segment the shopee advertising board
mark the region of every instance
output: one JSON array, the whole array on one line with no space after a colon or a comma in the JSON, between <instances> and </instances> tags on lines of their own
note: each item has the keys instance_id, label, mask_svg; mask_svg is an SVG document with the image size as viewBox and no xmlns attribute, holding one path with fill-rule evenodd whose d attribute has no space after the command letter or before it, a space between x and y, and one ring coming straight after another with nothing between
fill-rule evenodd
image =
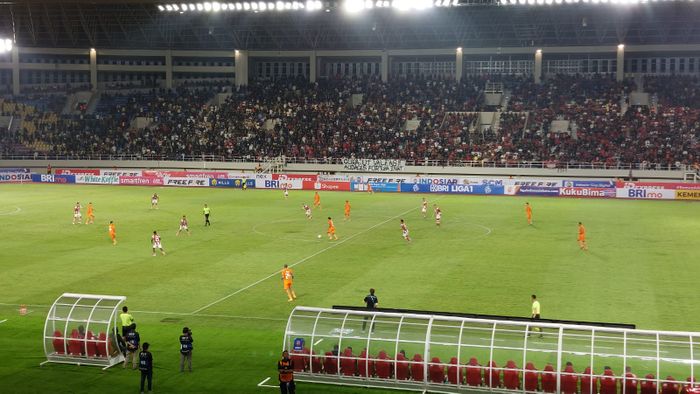
<instances>
[{"instance_id":1,"label":"shopee advertising board","mask_svg":"<svg viewBox=\"0 0 700 394\"><path fill-rule=\"evenodd\" d=\"M351 186L350 182L324 181L310 182L312 181L303 181L303 190L311 190L334 191L351 191Z\"/></svg>"}]
</instances>

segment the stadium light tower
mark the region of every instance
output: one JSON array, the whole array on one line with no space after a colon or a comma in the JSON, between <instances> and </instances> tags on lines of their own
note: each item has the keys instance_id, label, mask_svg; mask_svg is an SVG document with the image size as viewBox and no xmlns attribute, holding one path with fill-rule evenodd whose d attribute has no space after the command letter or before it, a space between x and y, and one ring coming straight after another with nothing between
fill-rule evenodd
<instances>
[{"instance_id":1,"label":"stadium light tower","mask_svg":"<svg viewBox=\"0 0 700 394\"><path fill-rule=\"evenodd\" d=\"M9 39L4 39L0 38L0 53L4 53L12 51L13 45L14 45L13 40Z\"/></svg>"}]
</instances>

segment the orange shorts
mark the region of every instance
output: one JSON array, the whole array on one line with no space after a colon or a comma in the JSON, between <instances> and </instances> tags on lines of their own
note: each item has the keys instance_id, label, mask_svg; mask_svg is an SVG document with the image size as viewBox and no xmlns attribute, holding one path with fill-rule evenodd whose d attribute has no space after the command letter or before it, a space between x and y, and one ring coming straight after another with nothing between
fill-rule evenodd
<instances>
[{"instance_id":1,"label":"orange shorts","mask_svg":"<svg viewBox=\"0 0 700 394\"><path fill-rule=\"evenodd\" d=\"M292 286L292 281L285 281L287 280L283 281L284 289L286 290L291 288Z\"/></svg>"},{"instance_id":2,"label":"orange shorts","mask_svg":"<svg viewBox=\"0 0 700 394\"><path fill-rule=\"evenodd\" d=\"M350 211L345 211L344 214L346 216L350 216Z\"/></svg>"},{"instance_id":3,"label":"orange shorts","mask_svg":"<svg viewBox=\"0 0 700 394\"><path fill-rule=\"evenodd\" d=\"M114 239L116 238L116 234L115 233L111 233L109 234L110 238Z\"/></svg>"},{"instance_id":4,"label":"orange shorts","mask_svg":"<svg viewBox=\"0 0 700 394\"><path fill-rule=\"evenodd\" d=\"M579 241L585 241L585 236L581 235L579 235L577 239Z\"/></svg>"},{"instance_id":5,"label":"orange shorts","mask_svg":"<svg viewBox=\"0 0 700 394\"><path fill-rule=\"evenodd\" d=\"M335 232L336 232L334 227L332 227L328 229L327 233L330 234L335 234Z\"/></svg>"}]
</instances>

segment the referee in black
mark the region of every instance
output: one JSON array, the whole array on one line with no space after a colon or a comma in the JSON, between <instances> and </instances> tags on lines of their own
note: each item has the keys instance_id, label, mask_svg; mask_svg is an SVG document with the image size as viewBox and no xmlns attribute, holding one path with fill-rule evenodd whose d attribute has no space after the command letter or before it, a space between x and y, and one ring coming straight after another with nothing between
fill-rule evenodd
<instances>
[{"instance_id":1,"label":"referee in black","mask_svg":"<svg viewBox=\"0 0 700 394\"><path fill-rule=\"evenodd\" d=\"M370 287L369 293L364 299L364 301L368 310L375 310L379 302L375 294L375 289ZM362 327L363 333L366 329L367 320L370 319L370 316L365 316ZM374 321L372 321L371 326L371 331L374 332L375 328Z\"/></svg>"}]
</instances>

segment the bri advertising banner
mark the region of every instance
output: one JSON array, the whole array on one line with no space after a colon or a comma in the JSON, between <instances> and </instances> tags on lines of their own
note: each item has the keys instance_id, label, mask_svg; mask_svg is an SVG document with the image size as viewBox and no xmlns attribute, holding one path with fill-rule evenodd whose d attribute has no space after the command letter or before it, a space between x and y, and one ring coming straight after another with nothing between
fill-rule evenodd
<instances>
[{"instance_id":1,"label":"bri advertising banner","mask_svg":"<svg viewBox=\"0 0 700 394\"><path fill-rule=\"evenodd\" d=\"M33 182L44 183L58 183L63 184L72 183L76 183L75 175L60 175L38 174L31 174L31 178Z\"/></svg>"},{"instance_id":2,"label":"bri advertising banner","mask_svg":"<svg viewBox=\"0 0 700 394\"><path fill-rule=\"evenodd\" d=\"M255 179L235 178L236 179L228 178L222 178L218 179L212 178L210 180L210 186L215 187L241 188L242 188L245 180L246 188L255 188Z\"/></svg>"},{"instance_id":3,"label":"bri advertising banner","mask_svg":"<svg viewBox=\"0 0 700 394\"><path fill-rule=\"evenodd\" d=\"M32 178L30 173L20 172L0 172L0 183L11 183L28 182L32 182Z\"/></svg>"},{"instance_id":4,"label":"bri advertising banner","mask_svg":"<svg viewBox=\"0 0 700 394\"><path fill-rule=\"evenodd\" d=\"M119 176L119 185L146 186L164 186L164 179L161 177L156 177L134 176Z\"/></svg>"},{"instance_id":5,"label":"bri advertising banner","mask_svg":"<svg viewBox=\"0 0 700 394\"><path fill-rule=\"evenodd\" d=\"M500 195L504 195L504 186L500 185L487 185L481 184L475 185L453 184L435 184L413 183L402 183L400 186L400 192L425 193L437 193L460 194Z\"/></svg>"},{"instance_id":6,"label":"bri advertising banner","mask_svg":"<svg viewBox=\"0 0 700 394\"><path fill-rule=\"evenodd\" d=\"M82 174L80 175L75 175L75 179L76 183L83 184L119 184L119 177L114 175L98 175Z\"/></svg>"}]
</instances>

